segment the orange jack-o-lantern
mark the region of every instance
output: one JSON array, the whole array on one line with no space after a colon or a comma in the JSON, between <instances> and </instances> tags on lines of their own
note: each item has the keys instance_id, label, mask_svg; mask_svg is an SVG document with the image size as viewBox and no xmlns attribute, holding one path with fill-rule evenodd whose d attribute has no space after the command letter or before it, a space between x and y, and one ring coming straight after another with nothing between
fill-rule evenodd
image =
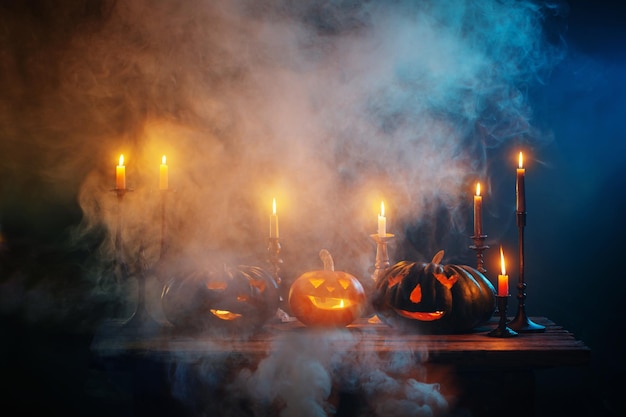
<instances>
[{"instance_id":1,"label":"orange jack-o-lantern","mask_svg":"<svg viewBox=\"0 0 626 417\"><path fill-rule=\"evenodd\" d=\"M440 250L430 263L401 261L387 269L377 282L372 304L382 321L392 326L407 330L415 330L426 333L458 333L467 332L489 320L495 310L495 289L488 279L479 271L471 267L463 265L440 265L444 252Z\"/></svg>"},{"instance_id":2,"label":"orange jack-o-lantern","mask_svg":"<svg viewBox=\"0 0 626 417\"><path fill-rule=\"evenodd\" d=\"M269 272L254 266L240 265L235 267L225 267L214 270L197 271L180 278L174 278L164 288L161 301L165 317L177 328L192 330L225 330L242 331L253 330L263 324L276 313L279 301L279 295L277 283Z\"/></svg>"},{"instance_id":3,"label":"orange jack-o-lantern","mask_svg":"<svg viewBox=\"0 0 626 417\"><path fill-rule=\"evenodd\" d=\"M299 276L290 287L289 298L289 306L293 315L303 323L308 326L336 327L345 326L351 323L362 314L365 304L366 297L363 287L356 277L348 273L334 270L334 265L332 257L326 249L322 249L319 254L324 264L324 270L309 271Z\"/></svg>"}]
</instances>

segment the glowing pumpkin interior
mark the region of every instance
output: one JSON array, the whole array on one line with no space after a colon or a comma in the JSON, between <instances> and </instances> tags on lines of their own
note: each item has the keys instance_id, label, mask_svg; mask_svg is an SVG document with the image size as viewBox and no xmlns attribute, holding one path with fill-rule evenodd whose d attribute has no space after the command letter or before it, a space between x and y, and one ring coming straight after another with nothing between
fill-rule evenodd
<instances>
[{"instance_id":1,"label":"glowing pumpkin interior","mask_svg":"<svg viewBox=\"0 0 626 417\"><path fill-rule=\"evenodd\" d=\"M220 320L231 321L239 319L243 317L243 315L229 310L212 308L208 311ZM224 280L216 280L214 281L208 281L205 286L208 290L216 292L225 292L228 288L229 283ZM255 289L262 293L266 290L266 285L264 281L256 280L250 280L248 283L253 290ZM235 298L235 302L248 303L251 297L247 294L237 294Z\"/></svg>"},{"instance_id":2,"label":"glowing pumpkin interior","mask_svg":"<svg viewBox=\"0 0 626 417\"><path fill-rule=\"evenodd\" d=\"M363 311L365 300L365 292L360 282L353 276L345 272L334 270L334 265L329 253L325 249L320 252L320 256L324 262L324 270L305 272L291 286L289 296L289 304L293 315L307 326L344 326L355 320Z\"/></svg>"}]
</instances>

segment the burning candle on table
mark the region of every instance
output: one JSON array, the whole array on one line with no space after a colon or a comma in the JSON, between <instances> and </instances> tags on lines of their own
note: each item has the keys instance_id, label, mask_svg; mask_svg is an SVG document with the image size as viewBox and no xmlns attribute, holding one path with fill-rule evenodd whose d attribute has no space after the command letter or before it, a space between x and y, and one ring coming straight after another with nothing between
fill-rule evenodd
<instances>
[{"instance_id":1,"label":"burning candle on table","mask_svg":"<svg viewBox=\"0 0 626 417\"><path fill-rule=\"evenodd\" d=\"M381 210L379 215L378 216L378 234L381 238L386 236L386 220L384 207L384 203L385 202L381 201Z\"/></svg>"},{"instance_id":2,"label":"burning candle on table","mask_svg":"<svg viewBox=\"0 0 626 417\"><path fill-rule=\"evenodd\" d=\"M168 188L168 167L166 163L166 157L164 154L162 157L162 162L160 166L159 188L161 190L167 190Z\"/></svg>"},{"instance_id":3,"label":"burning candle on table","mask_svg":"<svg viewBox=\"0 0 626 417\"><path fill-rule=\"evenodd\" d=\"M476 188L476 193L474 196L474 236L481 236L483 232L482 225L482 200L480 183L477 183Z\"/></svg>"},{"instance_id":4,"label":"burning candle on table","mask_svg":"<svg viewBox=\"0 0 626 417\"><path fill-rule=\"evenodd\" d=\"M277 219L276 208L276 200L277 199L273 198L272 207L272 213L270 217L270 238L279 238L278 217Z\"/></svg>"},{"instance_id":5,"label":"burning candle on table","mask_svg":"<svg viewBox=\"0 0 626 417\"><path fill-rule=\"evenodd\" d=\"M500 245L501 267L501 274L498 275L497 288L497 296L504 297L508 296L509 291L508 280L508 276L506 273L504 257L502 248Z\"/></svg>"},{"instance_id":6,"label":"burning candle on table","mask_svg":"<svg viewBox=\"0 0 626 417\"><path fill-rule=\"evenodd\" d=\"M122 190L126 189L126 181L124 161L124 156L122 153L119 158L119 163L116 167L116 189Z\"/></svg>"},{"instance_id":7,"label":"burning candle on table","mask_svg":"<svg viewBox=\"0 0 626 417\"><path fill-rule=\"evenodd\" d=\"M525 193L525 170L523 167L523 155L521 151L519 154L519 164L517 169L516 190L516 212L526 212Z\"/></svg>"}]
</instances>

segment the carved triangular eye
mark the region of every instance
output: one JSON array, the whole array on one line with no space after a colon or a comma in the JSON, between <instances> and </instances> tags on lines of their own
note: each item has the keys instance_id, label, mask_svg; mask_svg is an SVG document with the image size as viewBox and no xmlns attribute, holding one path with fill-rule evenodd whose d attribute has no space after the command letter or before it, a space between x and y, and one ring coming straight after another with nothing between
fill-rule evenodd
<instances>
[{"instance_id":1,"label":"carved triangular eye","mask_svg":"<svg viewBox=\"0 0 626 417\"><path fill-rule=\"evenodd\" d=\"M434 274L437 280L448 289L452 289L450 288L456 283L458 279L458 275L453 275L452 277L448 278L445 274L441 273L441 274L437 273L435 274Z\"/></svg>"},{"instance_id":2,"label":"carved triangular eye","mask_svg":"<svg viewBox=\"0 0 626 417\"><path fill-rule=\"evenodd\" d=\"M310 278L309 281L313 286L314 288L318 288L324 281L325 283L325 279L322 279Z\"/></svg>"},{"instance_id":3,"label":"carved triangular eye","mask_svg":"<svg viewBox=\"0 0 626 417\"><path fill-rule=\"evenodd\" d=\"M390 287L393 286L397 284L403 280L404 276L402 275L395 275L389 278L387 283L389 288Z\"/></svg>"},{"instance_id":4,"label":"carved triangular eye","mask_svg":"<svg viewBox=\"0 0 626 417\"><path fill-rule=\"evenodd\" d=\"M409 298L411 302L416 303L422 302L421 301L422 297L421 284L417 284L415 288L412 291Z\"/></svg>"},{"instance_id":5,"label":"carved triangular eye","mask_svg":"<svg viewBox=\"0 0 626 417\"><path fill-rule=\"evenodd\" d=\"M350 286L351 282L347 279L345 279L339 278L338 281L340 285L341 285L344 290L348 288Z\"/></svg>"},{"instance_id":6,"label":"carved triangular eye","mask_svg":"<svg viewBox=\"0 0 626 417\"><path fill-rule=\"evenodd\" d=\"M211 281L206 283L206 288L210 290L224 290L228 287L228 283L224 281Z\"/></svg>"},{"instance_id":7,"label":"carved triangular eye","mask_svg":"<svg viewBox=\"0 0 626 417\"><path fill-rule=\"evenodd\" d=\"M266 287L266 282L262 280L250 280L249 282L252 287L258 289L261 293L265 291Z\"/></svg>"}]
</instances>

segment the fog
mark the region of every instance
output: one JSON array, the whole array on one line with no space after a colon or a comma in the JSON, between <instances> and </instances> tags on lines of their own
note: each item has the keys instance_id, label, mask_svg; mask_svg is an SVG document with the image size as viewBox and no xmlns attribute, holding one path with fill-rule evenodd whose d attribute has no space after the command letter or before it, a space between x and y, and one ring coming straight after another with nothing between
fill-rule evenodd
<instances>
[{"instance_id":1,"label":"fog","mask_svg":"<svg viewBox=\"0 0 626 417\"><path fill-rule=\"evenodd\" d=\"M623 284L607 264L621 258L623 231L623 85L623 15L559 1L264 1L55 1L0 2L0 312L29 324L94 330L103 319L128 317L136 299L135 280L120 275L115 266L117 236L132 277L161 259L161 242L166 241L168 275L224 263L266 265L268 229L272 198L277 198L285 284L305 271L322 268L316 253L324 247L332 253L337 270L346 270L366 282L374 262L376 221L382 199L385 203L392 259L429 260L439 249L446 249L445 262L472 264L475 254L470 249L472 229L471 197L477 180L483 185L486 243L515 254L514 181L517 151L526 155L528 205L527 250L528 307L531 315L545 315L573 330L600 353L600 364L611 370L610 353L624 345L607 337L614 333L603 312L614 313ZM121 200L113 190L118 155L125 154L128 191ZM161 277L149 278L150 311L158 315ZM160 156L167 155L170 190L164 195L158 188ZM497 250L489 249L485 255L490 279L497 268Z\"/></svg>"}]
</instances>

